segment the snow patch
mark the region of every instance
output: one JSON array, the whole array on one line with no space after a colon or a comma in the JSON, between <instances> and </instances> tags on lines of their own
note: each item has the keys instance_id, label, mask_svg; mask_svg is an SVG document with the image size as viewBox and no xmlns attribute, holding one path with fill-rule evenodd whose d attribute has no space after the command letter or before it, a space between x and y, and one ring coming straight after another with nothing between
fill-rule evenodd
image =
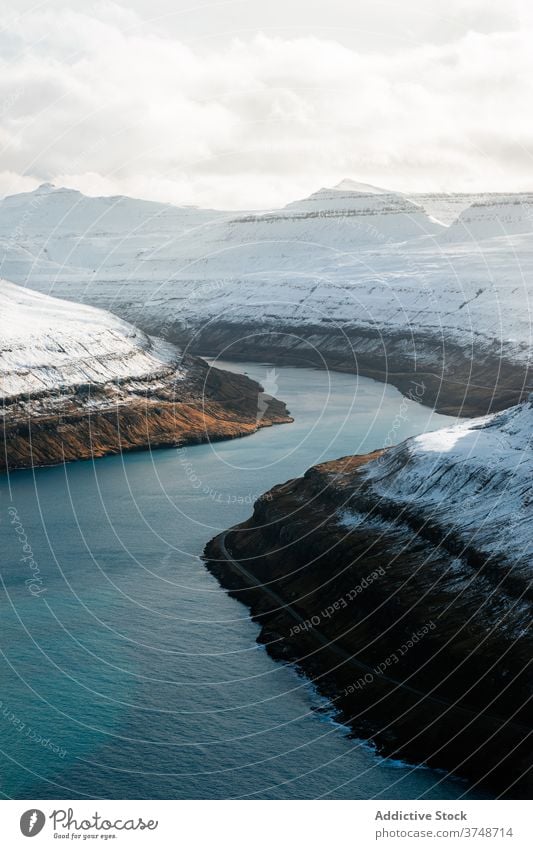
<instances>
[{"instance_id":1,"label":"snow patch","mask_svg":"<svg viewBox=\"0 0 533 849\"><path fill-rule=\"evenodd\" d=\"M460 537L464 544L504 562L515 562L530 571L533 551L533 402L527 401L500 413L460 423L454 426L415 437L389 450L376 461L370 463L361 471L374 493L387 502L408 508L444 528L446 532Z\"/></svg>"}]
</instances>

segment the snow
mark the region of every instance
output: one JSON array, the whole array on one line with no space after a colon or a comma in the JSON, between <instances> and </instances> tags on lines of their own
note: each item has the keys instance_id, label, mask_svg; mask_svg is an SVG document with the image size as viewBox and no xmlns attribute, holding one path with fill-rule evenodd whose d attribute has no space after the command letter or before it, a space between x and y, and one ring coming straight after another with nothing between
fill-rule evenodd
<instances>
[{"instance_id":1,"label":"snow","mask_svg":"<svg viewBox=\"0 0 533 849\"><path fill-rule=\"evenodd\" d=\"M47 182L40 184L34 192L38 196L48 194L56 190L56 186L53 183Z\"/></svg>"},{"instance_id":2,"label":"snow","mask_svg":"<svg viewBox=\"0 0 533 849\"><path fill-rule=\"evenodd\" d=\"M418 517L429 519L450 533L461 537L464 543L500 560L524 565L529 570L533 546L532 522L533 513L533 399L497 414L467 421L410 439L386 452L381 458L367 465L363 474L375 495L402 508L414 509Z\"/></svg>"},{"instance_id":3,"label":"snow","mask_svg":"<svg viewBox=\"0 0 533 849\"><path fill-rule=\"evenodd\" d=\"M179 358L179 351L167 343L152 339L131 325L111 314L89 306L79 305L27 290L0 279L0 395L4 400L26 395L90 384L94 386L156 377L167 374L176 368Z\"/></svg>"},{"instance_id":4,"label":"snow","mask_svg":"<svg viewBox=\"0 0 533 849\"><path fill-rule=\"evenodd\" d=\"M386 221L374 220L375 216L391 216L387 224L394 221L401 238L439 232L444 229L442 225L429 217L422 207L400 194L350 180L345 180L331 188L323 188L306 198L288 204L278 215L288 212L292 215L304 214L321 216L371 218L371 224L381 232Z\"/></svg>"},{"instance_id":5,"label":"snow","mask_svg":"<svg viewBox=\"0 0 533 849\"><path fill-rule=\"evenodd\" d=\"M387 193L387 190L365 183L359 182L348 178L346 178L333 187L335 191L346 192L358 192L366 194L382 194Z\"/></svg>"},{"instance_id":6,"label":"snow","mask_svg":"<svg viewBox=\"0 0 533 849\"><path fill-rule=\"evenodd\" d=\"M102 267L135 268L136 258L142 250L150 250L185 233L188 229L212 223L221 218L227 217L227 213L188 207L181 209L170 205L120 196L90 198L76 190L44 184L34 191L6 197L0 203L0 275L16 282L27 283L32 274L44 265L48 274L57 275L71 268L76 278L86 273L92 274ZM10 274L9 267L13 253L26 252L28 259L18 271Z\"/></svg>"},{"instance_id":7,"label":"snow","mask_svg":"<svg viewBox=\"0 0 533 849\"><path fill-rule=\"evenodd\" d=\"M462 241L473 242L502 237L521 234L533 234L533 194L522 194L518 196L508 195L500 195L487 200L478 199L462 212L452 224L444 236L447 241Z\"/></svg>"},{"instance_id":8,"label":"snow","mask_svg":"<svg viewBox=\"0 0 533 849\"><path fill-rule=\"evenodd\" d=\"M35 290L104 307L157 333L164 334L175 325L197 328L218 317L237 324L260 322L264 327L315 326L378 330L383 334L407 330L460 344L469 358L473 345L478 352L504 354L508 359L523 363L529 359L531 346L530 281L533 271L532 195L406 195L345 180L276 211L242 214L185 208L125 198L88 198L73 190L50 187L0 200L0 274ZM448 227L435 219L448 216L458 211L458 221Z\"/></svg>"},{"instance_id":9,"label":"snow","mask_svg":"<svg viewBox=\"0 0 533 849\"><path fill-rule=\"evenodd\" d=\"M395 526L393 521L384 519L380 517L367 514L356 510L347 509L343 509L337 513L338 524L349 530L362 530L369 529L381 531L389 533L394 530Z\"/></svg>"}]
</instances>

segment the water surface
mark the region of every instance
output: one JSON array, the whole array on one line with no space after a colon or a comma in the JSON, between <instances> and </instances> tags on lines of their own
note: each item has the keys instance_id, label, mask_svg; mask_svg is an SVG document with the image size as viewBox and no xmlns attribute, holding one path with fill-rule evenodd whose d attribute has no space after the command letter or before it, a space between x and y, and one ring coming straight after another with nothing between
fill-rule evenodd
<instances>
[{"instance_id":1,"label":"water surface","mask_svg":"<svg viewBox=\"0 0 533 849\"><path fill-rule=\"evenodd\" d=\"M2 743L0 792L13 798L317 798L456 798L469 793L467 785L434 771L385 760L333 720L325 702L293 667L272 661L256 640L258 630L244 606L227 596L199 559L205 544L216 532L250 516L252 499L272 485L301 474L309 465L350 453L363 452L451 421L401 397L395 388L366 379L305 369L279 368L273 374L265 364L225 364L256 377L287 402L296 422L263 430L247 438L192 447L144 452L13 474L1 482L3 539L0 726ZM15 508L36 565L30 568L11 520ZM31 595L27 582L38 567L38 594Z\"/></svg>"}]
</instances>

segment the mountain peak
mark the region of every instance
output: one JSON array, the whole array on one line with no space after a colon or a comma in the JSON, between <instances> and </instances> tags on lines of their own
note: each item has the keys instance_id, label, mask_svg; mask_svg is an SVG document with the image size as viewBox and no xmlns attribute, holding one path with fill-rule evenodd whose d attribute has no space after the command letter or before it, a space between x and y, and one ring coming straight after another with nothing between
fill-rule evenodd
<instances>
[{"instance_id":1,"label":"mountain peak","mask_svg":"<svg viewBox=\"0 0 533 849\"><path fill-rule=\"evenodd\" d=\"M39 196L54 195L60 196L62 195L87 197L79 191L79 190L65 186L58 186L50 182L45 182L36 187L31 194Z\"/></svg>"},{"instance_id":2,"label":"mountain peak","mask_svg":"<svg viewBox=\"0 0 533 849\"><path fill-rule=\"evenodd\" d=\"M56 186L50 182L44 182L37 187L34 191L35 194L46 194L56 190Z\"/></svg>"},{"instance_id":3,"label":"mountain peak","mask_svg":"<svg viewBox=\"0 0 533 849\"><path fill-rule=\"evenodd\" d=\"M333 187L333 190L345 192L354 192L366 194L386 194L390 193L388 190L348 178L345 178Z\"/></svg>"}]
</instances>

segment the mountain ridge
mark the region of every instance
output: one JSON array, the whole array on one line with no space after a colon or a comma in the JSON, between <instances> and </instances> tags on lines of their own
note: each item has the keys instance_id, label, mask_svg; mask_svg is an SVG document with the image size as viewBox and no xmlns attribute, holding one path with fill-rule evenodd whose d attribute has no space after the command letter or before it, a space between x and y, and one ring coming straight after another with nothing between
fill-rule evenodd
<instances>
[{"instance_id":1,"label":"mountain ridge","mask_svg":"<svg viewBox=\"0 0 533 849\"><path fill-rule=\"evenodd\" d=\"M314 350L316 362L326 367L388 379L404 391L410 380L423 379L428 389L421 401L447 413L480 414L518 402L533 386L529 373L530 330L528 276L533 267L533 241L525 195L513 196L508 204L490 193L446 228L424 208L429 204L399 192L360 193L341 181L341 189L324 189L281 209L259 213L228 213L163 206L160 215L147 214L141 201L102 202L82 196L72 207L55 191L48 192L34 210L25 198L0 202L0 244L3 276L38 291L106 308L145 330L200 354L216 354L229 349L249 358L259 357L299 364Z\"/></svg>"}]
</instances>

